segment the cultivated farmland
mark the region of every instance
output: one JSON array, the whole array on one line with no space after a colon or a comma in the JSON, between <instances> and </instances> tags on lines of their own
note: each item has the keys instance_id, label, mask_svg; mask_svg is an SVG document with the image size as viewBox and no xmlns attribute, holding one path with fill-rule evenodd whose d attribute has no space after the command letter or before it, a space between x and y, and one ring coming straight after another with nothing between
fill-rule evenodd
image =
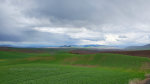
<instances>
[{"instance_id":1,"label":"cultivated farmland","mask_svg":"<svg viewBox=\"0 0 150 84\"><path fill-rule=\"evenodd\" d=\"M134 56L118 53L109 53L105 52L88 54L73 53L71 52L77 49L69 48L64 48L66 49L60 48L38 49L29 49L21 48L23 49L15 48L1 48L0 51L0 84L129 84L129 81L131 81L138 78L142 80L145 79L145 75L149 74L150 70L150 59L146 57L142 57Z\"/></svg>"}]
</instances>

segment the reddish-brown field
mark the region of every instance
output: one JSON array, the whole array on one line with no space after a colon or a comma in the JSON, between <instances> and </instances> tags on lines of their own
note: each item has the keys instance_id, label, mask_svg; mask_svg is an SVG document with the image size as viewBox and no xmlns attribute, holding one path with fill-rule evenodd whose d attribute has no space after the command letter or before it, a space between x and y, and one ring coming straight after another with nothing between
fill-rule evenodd
<instances>
[{"instance_id":1,"label":"reddish-brown field","mask_svg":"<svg viewBox=\"0 0 150 84\"><path fill-rule=\"evenodd\" d=\"M9 48L5 47L0 47L0 51L11 51L18 52L31 53L44 53L46 51L39 49L32 49L20 48L16 49L18 48L11 48L7 47Z\"/></svg>"},{"instance_id":2,"label":"reddish-brown field","mask_svg":"<svg viewBox=\"0 0 150 84\"><path fill-rule=\"evenodd\" d=\"M137 56L146 57L150 58L150 50L131 50L133 51L125 50L93 50L79 49L74 50L73 48L73 50L69 50L69 53L78 54L93 54L102 53L106 53L121 54L126 55ZM0 51L14 51L18 52L31 53L39 53L50 52L50 50L48 51L43 50L45 49L34 49L26 48L28 49L24 48L18 48L20 49L14 48L0 47Z\"/></svg>"},{"instance_id":3,"label":"reddish-brown field","mask_svg":"<svg viewBox=\"0 0 150 84\"><path fill-rule=\"evenodd\" d=\"M106 51L105 49L105 51L91 50L74 50L70 51L70 53L79 54L90 54L103 53L107 53L120 54L128 55L135 56L148 57L150 58L150 50L142 50L134 51L130 51L116 50L111 50L113 51L110 50Z\"/></svg>"}]
</instances>

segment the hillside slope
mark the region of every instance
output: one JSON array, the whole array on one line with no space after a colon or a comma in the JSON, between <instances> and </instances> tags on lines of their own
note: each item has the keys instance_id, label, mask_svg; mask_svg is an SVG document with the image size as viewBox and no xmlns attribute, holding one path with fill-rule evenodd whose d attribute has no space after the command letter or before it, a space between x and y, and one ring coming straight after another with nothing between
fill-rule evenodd
<instances>
[{"instance_id":1,"label":"hillside slope","mask_svg":"<svg viewBox=\"0 0 150 84\"><path fill-rule=\"evenodd\" d=\"M13 50L9 51L0 51L0 84L128 84L130 80L137 78L143 79L145 74L149 73L150 68L149 66L150 62L149 58L142 57L138 57L125 55L108 53L88 54L82 54L84 55L79 54L75 54L69 53L69 50L62 50L52 49L44 50L45 52L36 53L35 51L33 52L23 52L15 49L16 51Z\"/></svg>"}]
</instances>

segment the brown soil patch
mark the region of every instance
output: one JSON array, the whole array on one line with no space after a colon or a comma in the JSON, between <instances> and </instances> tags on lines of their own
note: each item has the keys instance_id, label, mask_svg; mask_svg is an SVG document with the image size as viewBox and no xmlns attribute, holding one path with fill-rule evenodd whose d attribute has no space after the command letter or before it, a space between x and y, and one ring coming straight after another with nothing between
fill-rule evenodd
<instances>
[{"instance_id":1,"label":"brown soil patch","mask_svg":"<svg viewBox=\"0 0 150 84\"><path fill-rule=\"evenodd\" d=\"M145 50L131 51L124 51L118 50L114 51L116 50L112 51L108 50L110 51L105 51L91 50L73 50L71 51L70 52L70 53L77 54L92 54L103 53L107 53L120 54L128 55L135 56L147 57L150 58L150 50Z\"/></svg>"},{"instance_id":2,"label":"brown soil patch","mask_svg":"<svg viewBox=\"0 0 150 84\"><path fill-rule=\"evenodd\" d=\"M147 78L143 80L135 79L129 82L129 84L150 84L150 78Z\"/></svg>"},{"instance_id":3,"label":"brown soil patch","mask_svg":"<svg viewBox=\"0 0 150 84\"><path fill-rule=\"evenodd\" d=\"M150 78L146 78L148 79L143 80L143 84L150 84Z\"/></svg>"},{"instance_id":4,"label":"brown soil patch","mask_svg":"<svg viewBox=\"0 0 150 84\"><path fill-rule=\"evenodd\" d=\"M142 70L150 70L150 63L149 62L145 62L147 63L144 63L141 67Z\"/></svg>"}]
</instances>

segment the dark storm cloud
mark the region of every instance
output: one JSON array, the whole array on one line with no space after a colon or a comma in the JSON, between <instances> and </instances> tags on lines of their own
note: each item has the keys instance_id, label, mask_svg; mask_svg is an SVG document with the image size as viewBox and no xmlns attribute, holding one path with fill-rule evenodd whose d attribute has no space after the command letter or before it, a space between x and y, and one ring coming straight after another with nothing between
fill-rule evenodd
<instances>
[{"instance_id":1,"label":"dark storm cloud","mask_svg":"<svg viewBox=\"0 0 150 84\"><path fill-rule=\"evenodd\" d=\"M29 12L30 11L27 11L27 15L30 15L32 18L33 16L39 18L45 17L50 19L53 23L54 24L59 26L66 25L81 26L85 26L91 24L98 24L103 23L106 19L107 21L108 16L112 16L113 15L108 12L113 12L113 9L112 11L108 11L111 10L111 6L107 8L107 3L109 5L109 3L107 1L103 0L96 0L92 1L88 0L56 0L36 0L37 5L38 4L37 8L36 8Z\"/></svg>"},{"instance_id":2,"label":"dark storm cloud","mask_svg":"<svg viewBox=\"0 0 150 84\"><path fill-rule=\"evenodd\" d=\"M19 42L23 40L23 39L19 37L21 36L16 36L12 35L8 34L10 35L0 33L0 41L8 41Z\"/></svg>"},{"instance_id":3,"label":"dark storm cloud","mask_svg":"<svg viewBox=\"0 0 150 84\"><path fill-rule=\"evenodd\" d=\"M148 10L147 9L149 6L150 1L148 0L135 0L137 1L131 0L133 1L129 0L41 0L36 0L37 6L38 4L37 8L33 9L33 11L27 12L27 15L29 15L32 17L34 16L39 18L40 17L45 17L50 19L55 23L61 23L56 25L65 24L71 24L75 26L81 25L82 26L80 22L84 22L83 26L91 24L109 24L107 23L114 24L118 24L126 22L126 23L130 22L135 21L133 22L137 22L137 20L141 20L146 16L143 16L146 12L144 9ZM145 13L141 13L141 12L145 12ZM132 19L132 21L130 20Z\"/></svg>"}]
</instances>

